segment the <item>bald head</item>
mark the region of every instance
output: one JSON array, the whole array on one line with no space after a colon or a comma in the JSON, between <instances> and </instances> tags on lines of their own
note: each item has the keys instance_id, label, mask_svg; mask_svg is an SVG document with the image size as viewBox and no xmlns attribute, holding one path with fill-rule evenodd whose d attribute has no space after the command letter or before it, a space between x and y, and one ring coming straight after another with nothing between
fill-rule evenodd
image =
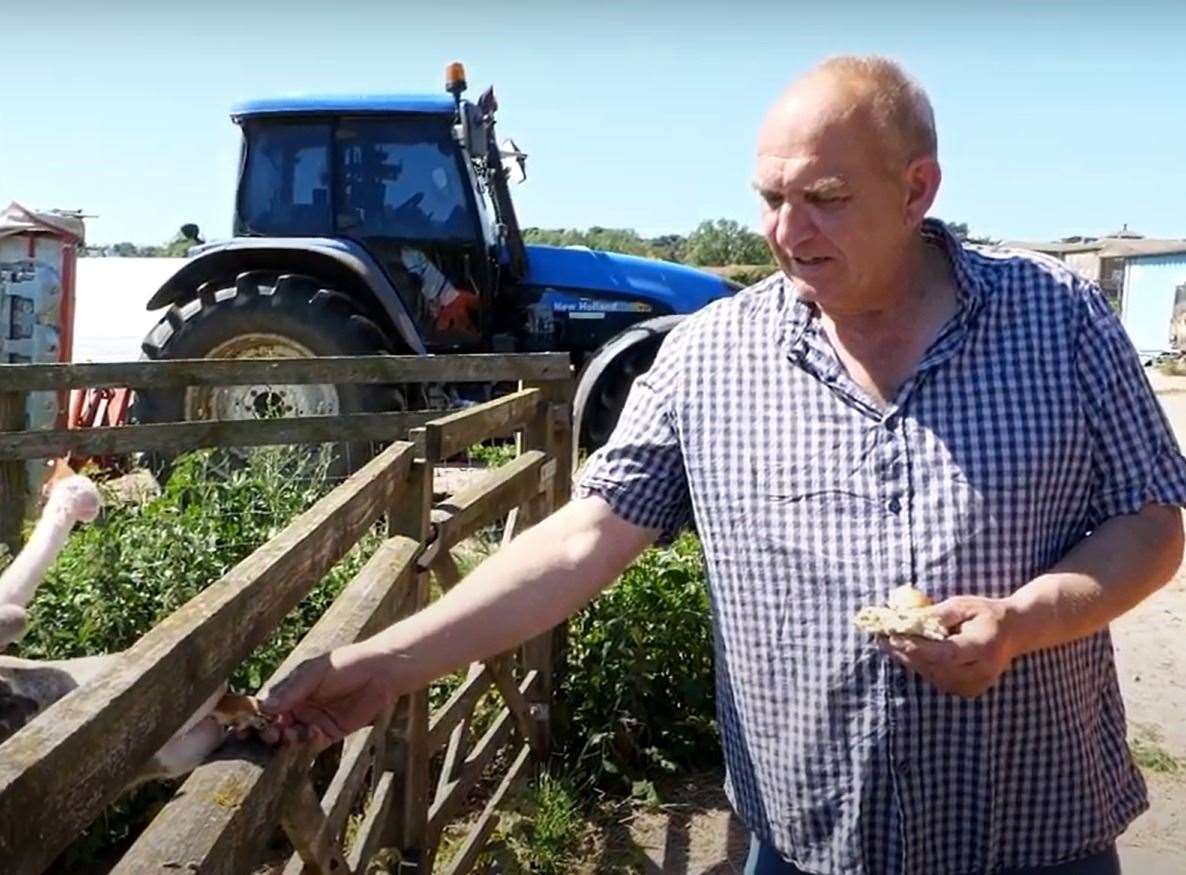
<instances>
[{"instance_id":1,"label":"bald head","mask_svg":"<svg viewBox=\"0 0 1186 875\"><path fill-rule=\"evenodd\" d=\"M835 125L858 126L870 134L870 144L877 149L889 169L899 170L917 158L937 156L937 140L932 106L923 88L896 63L881 57L838 56L825 60L787 87L768 113L759 136L759 153L767 152L788 137L814 136Z\"/></svg>"},{"instance_id":2,"label":"bald head","mask_svg":"<svg viewBox=\"0 0 1186 875\"><path fill-rule=\"evenodd\" d=\"M834 309L867 307L884 300L915 275L924 244L918 231L936 195L941 179L931 107L923 90L894 63L878 58L839 57L827 60L793 83L774 104L760 130L754 185L762 201L762 229L776 260L804 298Z\"/></svg>"}]
</instances>

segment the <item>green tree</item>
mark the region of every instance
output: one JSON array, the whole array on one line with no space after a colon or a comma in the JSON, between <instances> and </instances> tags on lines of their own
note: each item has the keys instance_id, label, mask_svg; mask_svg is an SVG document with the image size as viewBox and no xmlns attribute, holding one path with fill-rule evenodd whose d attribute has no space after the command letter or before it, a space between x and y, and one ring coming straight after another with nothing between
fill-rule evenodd
<instances>
[{"instance_id":1,"label":"green tree","mask_svg":"<svg viewBox=\"0 0 1186 875\"><path fill-rule=\"evenodd\" d=\"M702 222L690 235L668 234L645 239L635 229L592 226L587 229L549 228L530 227L523 231L525 241L534 244L561 246L585 246L595 250L616 252L691 264L717 266L731 264L772 265L773 261L763 237L733 220L718 219Z\"/></svg>"},{"instance_id":2,"label":"green tree","mask_svg":"<svg viewBox=\"0 0 1186 875\"><path fill-rule=\"evenodd\" d=\"M650 257L653 253L646 241L633 229L609 228L593 226L586 232L587 240L586 245L593 249Z\"/></svg>"},{"instance_id":3,"label":"green tree","mask_svg":"<svg viewBox=\"0 0 1186 875\"><path fill-rule=\"evenodd\" d=\"M163 246L159 248L159 255L163 257L185 257L190 247L195 244L190 240L178 233L167 243Z\"/></svg>"},{"instance_id":4,"label":"green tree","mask_svg":"<svg viewBox=\"0 0 1186 875\"><path fill-rule=\"evenodd\" d=\"M84 247L79 254L83 257L185 257L193 243L178 233L165 244L142 246L126 241L113 244Z\"/></svg>"},{"instance_id":5,"label":"green tree","mask_svg":"<svg viewBox=\"0 0 1186 875\"><path fill-rule=\"evenodd\" d=\"M651 238L647 242L656 257L669 261L676 262L682 261L687 243L687 239L684 235L674 234L669 234Z\"/></svg>"},{"instance_id":6,"label":"green tree","mask_svg":"<svg viewBox=\"0 0 1186 875\"><path fill-rule=\"evenodd\" d=\"M525 241L529 243L558 246L585 246L591 249L652 257L654 252L648 242L633 229L593 226L586 230L529 228L523 232Z\"/></svg>"},{"instance_id":7,"label":"green tree","mask_svg":"<svg viewBox=\"0 0 1186 875\"><path fill-rule=\"evenodd\" d=\"M998 241L982 235L975 235L970 231L968 223L964 222L945 222L948 229L961 241L979 245L995 245Z\"/></svg>"},{"instance_id":8,"label":"green tree","mask_svg":"<svg viewBox=\"0 0 1186 875\"><path fill-rule=\"evenodd\" d=\"M523 235L525 242L532 244L554 246L583 245L577 243L577 237L581 235L579 231L561 228L557 229L552 229L533 227L523 229Z\"/></svg>"},{"instance_id":9,"label":"green tree","mask_svg":"<svg viewBox=\"0 0 1186 875\"><path fill-rule=\"evenodd\" d=\"M727 219L705 220L688 236L684 252L685 258L689 263L698 265L765 264L773 262L764 238L734 220Z\"/></svg>"}]
</instances>

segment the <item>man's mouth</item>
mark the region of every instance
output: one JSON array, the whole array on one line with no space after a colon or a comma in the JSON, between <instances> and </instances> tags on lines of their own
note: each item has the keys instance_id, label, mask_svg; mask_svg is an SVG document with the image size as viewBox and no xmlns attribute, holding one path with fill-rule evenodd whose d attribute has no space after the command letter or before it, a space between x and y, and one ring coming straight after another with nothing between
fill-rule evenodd
<instances>
[{"instance_id":1,"label":"man's mouth","mask_svg":"<svg viewBox=\"0 0 1186 875\"><path fill-rule=\"evenodd\" d=\"M831 259L826 256L807 257L803 256L794 256L792 259L796 266L807 267L817 266Z\"/></svg>"}]
</instances>

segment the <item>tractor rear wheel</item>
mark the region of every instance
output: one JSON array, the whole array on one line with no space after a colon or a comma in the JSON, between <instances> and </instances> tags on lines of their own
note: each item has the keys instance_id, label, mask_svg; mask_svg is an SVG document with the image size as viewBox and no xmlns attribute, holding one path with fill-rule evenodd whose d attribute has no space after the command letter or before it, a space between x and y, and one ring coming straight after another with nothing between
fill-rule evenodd
<instances>
[{"instance_id":1,"label":"tractor rear wheel","mask_svg":"<svg viewBox=\"0 0 1186 875\"><path fill-rule=\"evenodd\" d=\"M326 288L314 278L300 275L251 272L240 274L233 283L206 283L199 289L197 298L181 306L173 305L143 341L142 349L147 359L236 359L366 355L392 352L382 330L343 293ZM312 384L308 385L257 384L240 386L197 386L182 390L158 389L137 392L131 411L132 420L143 423L212 420L243 420L407 409L403 390L397 386ZM330 473L338 478L360 466L373 455L373 447L365 441L339 445ZM149 466L162 470L167 460L150 457Z\"/></svg>"}]
</instances>

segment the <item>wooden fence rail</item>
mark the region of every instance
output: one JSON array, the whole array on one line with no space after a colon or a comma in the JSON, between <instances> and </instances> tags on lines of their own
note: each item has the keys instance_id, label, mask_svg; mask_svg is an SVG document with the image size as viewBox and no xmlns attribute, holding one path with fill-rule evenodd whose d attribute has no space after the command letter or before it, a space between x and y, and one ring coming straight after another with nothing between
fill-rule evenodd
<instances>
[{"instance_id":1,"label":"wooden fence rail","mask_svg":"<svg viewBox=\"0 0 1186 875\"><path fill-rule=\"evenodd\" d=\"M571 363L563 353L432 356L372 356L301 359L191 360L121 363L22 365L0 363L0 543L14 549L19 545L28 492L24 460L57 457L69 452L85 455L120 455L138 451L175 453L201 447L234 447L338 441L387 441L407 438L409 431L442 416L440 411L366 413L249 420L162 423L80 430L25 430L26 397L32 392L108 386L181 389L197 386L330 384L485 383L518 382L538 386L571 380Z\"/></svg>"},{"instance_id":2,"label":"wooden fence rail","mask_svg":"<svg viewBox=\"0 0 1186 875\"><path fill-rule=\"evenodd\" d=\"M400 437L288 526L127 649L111 670L62 699L0 747L0 858L11 873L40 873L116 797L144 764L378 520L387 518L387 537L276 672L278 677L308 657L359 639L426 606L434 577L441 593L461 579L451 550L469 535L508 516L504 537L511 537L569 498L571 372L551 356L442 357L436 370L423 357L334 360L259 362L161 362L120 365L0 366L0 459L15 460L64 449L98 452L231 445ZM114 872L249 872L279 828L293 849L285 873L363 873L380 849L392 849L404 865L432 872L443 829L461 810L495 762L510 763L447 867L452 874L470 871L491 833L510 788L548 751L555 637L549 633L519 651L475 664L441 709L430 715L427 689L402 697L371 726L350 736L336 753L336 770L324 789L313 785L311 756L296 749L273 750L256 741L231 741L191 776L118 862ZM162 386L262 379L279 383L353 381L395 382L520 379L521 391L456 413L371 414L307 418L338 423L280 419L238 423L223 444L200 424L136 426L87 432L22 432L3 404L23 392L104 383ZM519 433L519 457L433 505L433 466L481 439ZM474 739L474 708L493 690L504 706ZM373 431L338 430L361 416L375 424ZM0 462L0 490L5 472L21 462Z\"/></svg>"}]
</instances>

